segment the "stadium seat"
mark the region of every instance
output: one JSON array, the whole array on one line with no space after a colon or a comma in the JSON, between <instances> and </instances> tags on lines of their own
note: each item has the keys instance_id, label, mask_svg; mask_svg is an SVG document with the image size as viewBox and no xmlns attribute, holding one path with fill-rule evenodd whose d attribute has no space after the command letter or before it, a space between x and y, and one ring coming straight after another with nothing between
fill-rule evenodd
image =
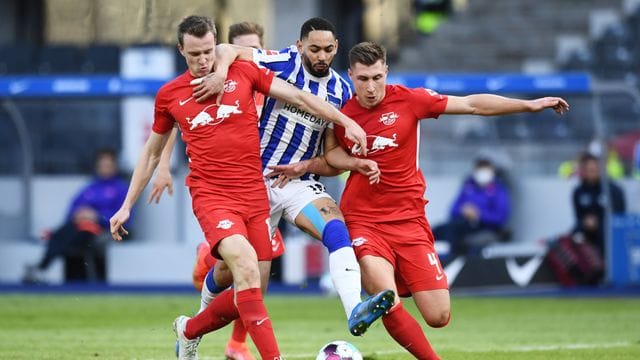
<instances>
[{"instance_id":1,"label":"stadium seat","mask_svg":"<svg viewBox=\"0 0 640 360\"><path fill-rule=\"evenodd\" d=\"M106 44L102 45L94 45L85 49L84 54L84 62L82 66L82 71L86 73L99 74L119 74L120 70L120 48L116 45L109 45Z\"/></svg>"},{"instance_id":2,"label":"stadium seat","mask_svg":"<svg viewBox=\"0 0 640 360\"><path fill-rule=\"evenodd\" d=\"M4 46L0 48L0 75L23 74L31 72L34 72L35 68L34 61L34 48L27 46Z\"/></svg>"},{"instance_id":3,"label":"stadium seat","mask_svg":"<svg viewBox=\"0 0 640 360\"><path fill-rule=\"evenodd\" d=\"M15 126L4 110L0 110L0 152L3 156L0 156L0 174L15 174L19 172L22 159L20 145L17 136Z\"/></svg>"},{"instance_id":4,"label":"stadium seat","mask_svg":"<svg viewBox=\"0 0 640 360\"><path fill-rule=\"evenodd\" d=\"M503 116L495 120L498 133L500 139L509 140L523 140L530 139L532 135L532 130L528 121L524 117L516 115L512 115L508 116Z\"/></svg>"},{"instance_id":5,"label":"stadium seat","mask_svg":"<svg viewBox=\"0 0 640 360\"><path fill-rule=\"evenodd\" d=\"M58 74L81 73L82 55L80 49L74 46L66 45L53 45L41 48L37 56L37 71L41 74Z\"/></svg>"},{"instance_id":6,"label":"stadium seat","mask_svg":"<svg viewBox=\"0 0 640 360\"><path fill-rule=\"evenodd\" d=\"M573 71L586 71L591 68L593 60L592 55L590 51L573 51L567 58L564 62L559 65L562 70Z\"/></svg>"},{"instance_id":7,"label":"stadium seat","mask_svg":"<svg viewBox=\"0 0 640 360\"><path fill-rule=\"evenodd\" d=\"M630 49L632 41L632 36L622 24L616 24L608 27L600 38L596 39L594 43L594 50L595 60L593 64L593 70L599 76L606 79L623 79L626 75L632 71L634 60Z\"/></svg>"}]
</instances>

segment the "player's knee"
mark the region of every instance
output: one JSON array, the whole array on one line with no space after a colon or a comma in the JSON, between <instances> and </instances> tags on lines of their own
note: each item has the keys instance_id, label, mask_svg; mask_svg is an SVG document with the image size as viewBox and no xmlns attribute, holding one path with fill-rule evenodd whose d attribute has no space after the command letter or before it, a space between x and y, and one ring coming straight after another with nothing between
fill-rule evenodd
<instances>
[{"instance_id":1,"label":"player's knee","mask_svg":"<svg viewBox=\"0 0 640 360\"><path fill-rule=\"evenodd\" d=\"M245 259L239 258L234 265L233 277L234 281L238 287L242 287L246 286L251 288L260 287L260 275L257 262L252 259Z\"/></svg>"},{"instance_id":2,"label":"player's knee","mask_svg":"<svg viewBox=\"0 0 640 360\"><path fill-rule=\"evenodd\" d=\"M436 328L440 328L444 327L449 323L451 314L449 310L443 310L436 313L431 314L425 319L427 323L430 327Z\"/></svg>"},{"instance_id":3,"label":"player's knee","mask_svg":"<svg viewBox=\"0 0 640 360\"><path fill-rule=\"evenodd\" d=\"M337 219L333 219L326 224L322 232L322 241L325 246L328 250L330 254L331 253L341 248L351 246L350 237L347 228L345 224L342 220Z\"/></svg>"}]
</instances>

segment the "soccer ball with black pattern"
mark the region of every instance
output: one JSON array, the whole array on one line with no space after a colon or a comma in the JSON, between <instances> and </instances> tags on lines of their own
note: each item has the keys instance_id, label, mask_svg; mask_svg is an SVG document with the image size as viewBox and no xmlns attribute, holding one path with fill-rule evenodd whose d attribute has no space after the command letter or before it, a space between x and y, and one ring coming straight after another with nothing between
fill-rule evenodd
<instances>
[{"instance_id":1,"label":"soccer ball with black pattern","mask_svg":"<svg viewBox=\"0 0 640 360\"><path fill-rule=\"evenodd\" d=\"M316 360L363 360L363 357L359 350L353 345L345 341L337 340L329 343L323 346L317 355Z\"/></svg>"}]
</instances>

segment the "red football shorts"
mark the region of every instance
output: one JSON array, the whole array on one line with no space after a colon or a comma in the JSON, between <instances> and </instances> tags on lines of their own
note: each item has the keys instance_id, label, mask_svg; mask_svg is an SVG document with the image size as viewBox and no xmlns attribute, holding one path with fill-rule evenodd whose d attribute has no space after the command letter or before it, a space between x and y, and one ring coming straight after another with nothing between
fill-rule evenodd
<instances>
[{"instance_id":1,"label":"red football shorts","mask_svg":"<svg viewBox=\"0 0 640 360\"><path fill-rule=\"evenodd\" d=\"M222 259L217 250L219 241L233 235L240 235L246 238L256 251L258 260L270 260L272 255L269 226L269 203L265 192L264 200L251 203L243 203L239 201L235 204L230 203L229 199L213 194L206 189L191 187L190 191L192 198L192 207L195 215L203 231L205 238L211 247L212 255L218 259Z\"/></svg>"},{"instance_id":2,"label":"red football shorts","mask_svg":"<svg viewBox=\"0 0 640 360\"><path fill-rule=\"evenodd\" d=\"M194 286L198 291L202 290L203 283L206 276L210 269L216 264L217 260L211 254L211 247L207 241L202 241L197 247L196 261L193 269L192 278ZM283 254L285 249L283 239L280 231L278 228L271 240L271 244L273 253L273 258L277 258Z\"/></svg>"},{"instance_id":3,"label":"red football shorts","mask_svg":"<svg viewBox=\"0 0 640 360\"><path fill-rule=\"evenodd\" d=\"M397 289L400 296L409 296L414 292L442 289L448 289L447 279L434 247L434 237L426 218L420 218L385 223L363 222L348 222L347 224L357 258L359 259L367 255L382 257L394 266Z\"/></svg>"}]
</instances>

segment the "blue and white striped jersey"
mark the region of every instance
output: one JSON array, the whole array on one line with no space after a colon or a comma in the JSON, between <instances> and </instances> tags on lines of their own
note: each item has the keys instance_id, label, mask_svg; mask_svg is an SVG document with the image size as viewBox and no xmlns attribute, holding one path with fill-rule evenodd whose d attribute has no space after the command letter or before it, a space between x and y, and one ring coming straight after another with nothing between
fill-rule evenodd
<instances>
[{"instance_id":1,"label":"blue and white striped jersey","mask_svg":"<svg viewBox=\"0 0 640 360\"><path fill-rule=\"evenodd\" d=\"M325 127L334 125L327 121L300 109L295 106L273 98L266 98L259 124L262 163L265 175L270 171L267 166L293 163L312 158L320 153ZM292 84L298 88L323 98L340 110L352 96L352 92L348 82L331 68L329 75L322 78L315 77L305 70L296 46L291 46L278 52L255 49L253 57L255 62L260 66L265 67L274 72L276 76ZM310 179L312 174L305 174L301 179Z\"/></svg>"}]
</instances>

